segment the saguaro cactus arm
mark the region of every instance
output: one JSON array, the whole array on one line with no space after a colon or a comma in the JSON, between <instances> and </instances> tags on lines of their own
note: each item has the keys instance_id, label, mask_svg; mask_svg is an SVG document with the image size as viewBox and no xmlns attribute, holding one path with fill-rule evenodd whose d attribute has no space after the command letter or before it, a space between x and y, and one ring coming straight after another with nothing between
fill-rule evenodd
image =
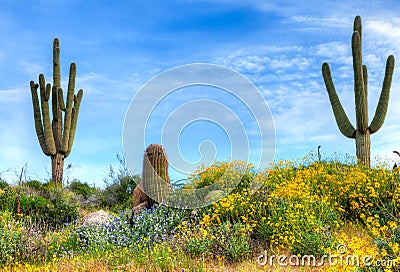
<instances>
[{"instance_id":1,"label":"saguaro cactus arm","mask_svg":"<svg viewBox=\"0 0 400 272\"><path fill-rule=\"evenodd\" d=\"M44 76L45 75L41 74L39 76L39 83L40 91L41 103L42 113L44 132L46 146L48 151L50 155L54 156L57 152L54 140L52 127L50 119L49 107L48 103L50 95L50 91L51 87L48 83L46 87Z\"/></svg>"},{"instance_id":2,"label":"saguaro cactus arm","mask_svg":"<svg viewBox=\"0 0 400 272\"><path fill-rule=\"evenodd\" d=\"M76 75L76 67L74 63L71 63L70 68L69 80L68 87L67 98L65 107L64 124L64 129L63 133L62 146L61 150L66 153L69 149L68 146L71 128L72 111L73 107L74 99L75 79Z\"/></svg>"},{"instance_id":3,"label":"saguaro cactus arm","mask_svg":"<svg viewBox=\"0 0 400 272\"><path fill-rule=\"evenodd\" d=\"M71 124L70 133L68 143L68 149L65 155L65 157L68 157L72 149L73 144L76 130L77 122L79 114L80 105L83 95L83 91L81 88L76 95L74 97L74 105L72 109Z\"/></svg>"},{"instance_id":4,"label":"saguaro cactus arm","mask_svg":"<svg viewBox=\"0 0 400 272\"><path fill-rule=\"evenodd\" d=\"M351 123L344 110L337 94L333 83L329 66L327 63L324 63L322 67L322 72L324 80L328 93L330 101L334 114L335 119L339 129L343 135L349 138L355 138L355 129Z\"/></svg>"},{"instance_id":5,"label":"saguaro cactus arm","mask_svg":"<svg viewBox=\"0 0 400 272\"><path fill-rule=\"evenodd\" d=\"M393 55L390 55L387 60L386 65L385 75L384 79L381 93L378 104L376 109L375 114L370 126L370 130L371 134L379 130L383 124L385 119L388 107L389 101L390 89L391 87L392 77L394 69L395 59Z\"/></svg>"},{"instance_id":6,"label":"saguaro cactus arm","mask_svg":"<svg viewBox=\"0 0 400 272\"><path fill-rule=\"evenodd\" d=\"M360 33L356 31L353 33L352 40L353 66L354 70L354 84L355 96L356 116L357 128L364 133L368 128L368 104L364 81L364 74L366 73L366 69L363 69L362 61L361 42Z\"/></svg>"},{"instance_id":7,"label":"saguaro cactus arm","mask_svg":"<svg viewBox=\"0 0 400 272\"><path fill-rule=\"evenodd\" d=\"M62 88L59 88L57 93L58 97L59 106L61 110L65 112L66 108L64 101L63 95L63 91ZM53 89L57 87L55 86L53 86Z\"/></svg>"},{"instance_id":8,"label":"saguaro cactus arm","mask_svg":"<svg viewBox=\"0 0 400 272\"><path fill-rule=\"evenodd\" d=\"M39 87L39 85L34 83L34 81L30 81L30 86L32 97L33 109L34 113L35 129L41 149L46 156L50 156L50 154L48 150L45 142L45 138L43 130L43 126L42 121L38 95L37 90Z\"/></svg>"},{"instance_id":9,"label":"saguaro cactus arm","mask_svg":"<svg viewBox=\"0 0 400 272\"><path fill-rule=\"evenodd\" d=\"M59 109L58 104L58 98L57 94L58 90L61 86L61 82L60 61L60 54L59 41L56 37L53 42L53 82L52 101L53 121L58 122Z\"/></svg>"}]
</instances>

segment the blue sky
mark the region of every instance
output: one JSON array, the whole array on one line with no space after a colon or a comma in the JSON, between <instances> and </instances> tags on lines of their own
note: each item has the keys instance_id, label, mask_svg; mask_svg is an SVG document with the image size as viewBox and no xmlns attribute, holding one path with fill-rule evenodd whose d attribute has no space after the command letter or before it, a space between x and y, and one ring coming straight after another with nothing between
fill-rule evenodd
<instances>
[{"instance_id":1,"label":"blue sky","mask_svg":"<svg viewBox=\"0 0 400 272\"><path fill-rule=\"evenodd\" d=\"M337 152L354 155L355 151L354 141L341 135L336 125L321 74L321 64L326 61L330 64L335 85L343 105L351 121L355 121L352 62L350 42L354 17L361 14L363 25L363 47L364 61L369 71L369 112L372 119L381 89L387 55L400 56L400 8L396 1L229 1L225 0L191 1L6 1L0 10L0 142L0 174L7 180L15 180L20 169L27 163L27 175L32 179L47 180L50 176L50 159L42 153L35 134L29 84L30 79L36 81L40 72L50 81L52 74L52 42L55 37L60 38L62 79L65 89L70 61L77 63L77 78L76 87L84 90L75 141L71 154L65 161L73 167L64 174L70 179L75 178L102 186L110 165L118 167L117 154L123 154L122 139L124 119L130 102L141 87L159 73L177 66L193 63L210 63L225 66L246 76L261 92L268 104L275 124L276 144L275 159L293 159L304 156L321 145L325 157ZM372 156L380 156L389 160L397 159L391 151L400 149L400 70L395 66L388 114L382 129L372 136ZM229 140L222 130L213 124L197 122L182 132L181 150L189 162L199 160L199 144L203 141L212 140L217 151L221 151L216 159L224 159L229 155ZM178 94L168 98L157 112L166 114L154 122L158 124L184 100ZM241 107L226 101L221 93L216 100L229 106L233 112L242 112ZM139 173L142 166L138 162L134 170ZM213 90L205 90L204 95L212 94Z\"/></svg>"}]
</instances>

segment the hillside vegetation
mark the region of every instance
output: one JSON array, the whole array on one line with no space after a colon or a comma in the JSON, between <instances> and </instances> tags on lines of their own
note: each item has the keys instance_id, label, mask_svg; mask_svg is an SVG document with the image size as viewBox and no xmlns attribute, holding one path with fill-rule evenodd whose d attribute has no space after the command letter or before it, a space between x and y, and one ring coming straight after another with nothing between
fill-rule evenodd
<instances>
[{"instance_id":1,"label":"hillside vegetation","mask_svg":"<svg viewBox=\"0 0 400 272\"><path fill-rule=\"evenodd\" d=\"M4 182L0 191L0 263L3 271L237 271L395 271L400 259L399 249L400 237L399 219L400 200L400 171L381 166L368 169L350 162L320 161L312 154L299 161L280 161L274 164L269 172L256 172L252 166L242 162L234 162L242 169L247 169L245 173L231 173L230 177L239 178L237 187L227 196L207 207L194 210L181 210L161 205L150 210L145 210L135 217L131 226L128 221L130 196L135 183L129 177L120 175L102 191L77 181L64 189L35 181L17 186L7 186ZM221 162L209 168L199 170L190 177L187 186L198 187L209 185L222 177L227 163ZM114 215L107 225L82 225L82 216L101 207ZM248 187L253 181L263 185L255 193ZM309 263L302 263L304 255L312 255L316 260L308 259ZM106 202L107 199L118 199L119 195L120 201ZM287 256L278 262L277 255ZM347 265L345 259L349 256L349 261Z\"/></svg>"}]
</instances>

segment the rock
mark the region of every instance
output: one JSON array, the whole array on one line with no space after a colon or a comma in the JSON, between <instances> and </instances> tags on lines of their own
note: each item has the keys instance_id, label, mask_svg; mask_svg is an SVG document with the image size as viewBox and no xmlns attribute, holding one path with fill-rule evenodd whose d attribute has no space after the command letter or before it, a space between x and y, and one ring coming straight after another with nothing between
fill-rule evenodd
<instances>
[{"instance_id":1,"label":"rock","mask_svg":"<svg viewBox=\"0 0 400 272\"><path fill-rule=\"evenodd\" d=\"M87 215L83 218L83 225L101 224L105 224L106 225L112 220L113 216L102 210L98 210L100 211L93 212Z\"/></svg>"},{"instance_id":2,"label":"rock","mask_svg":"<svg viewBox=\"0 0 400 272\"><path fill-rule=\"evenodd\" d=\"M136 186L133 191L133 207L135 207L144 202L147 202L147 197L143 190L143 182L142 182Z\"/></svg>"}]
</instances>

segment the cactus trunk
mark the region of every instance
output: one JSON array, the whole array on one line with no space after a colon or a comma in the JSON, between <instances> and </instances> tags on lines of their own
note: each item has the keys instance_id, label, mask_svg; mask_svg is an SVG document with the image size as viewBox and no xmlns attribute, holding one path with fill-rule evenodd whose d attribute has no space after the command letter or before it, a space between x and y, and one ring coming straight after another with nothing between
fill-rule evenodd
<instances>
[{"instance_id":1,"label":"cactus trunk","mask_svg":"<svg viewBox=\"0 0 400 272\"><path fill-rule=\"evenodd\" d=\"M19 215L20 213L21 215L20 200L19 194L16 194L15 207L15 214Z\"/></svg>"},{"instance_id":2,"label":"cactus trunk","mask_svg":"<svg viewBox=\"0 0 400 272\"><path fill-rule=\"evenodd\" d=\"M355 139L356 143L356 154L359 165L360 164L365 166L370 167L370 131L368 130L364 133L361 132L357 130L356 133Z\"/></svg>"},{"instance_id":3,"label":"cactus trunk","mask_svg":"<svg viewBox=\"0 0 400 272\"><path fill-rule=\"evenodd\" d=\"M143 178L143 190L146 195L148 208L161 202L167 197L171 190L169 177L168 176L168 162L164 148L160 145L155 144L151 144L146 150L144 154L143 165L142 180Z\"/></svg>"},{"instance_id":4,"label":"cactus trunk","mask_svg":"<svg viewBox=\"0 0 400 272\"><path fill-rule=\"evenodd\" d=\"M80 104L84 92L80 89L76 95L74 95L76 71L76 66L72 62L70 66L70 71L66 106L64 102L61 86L60 57L59 41L56 37L53 44L53 86L46 82L43 74L39 74L39 84L35 84L32 80L30 84L34 114L35 128L39 143L44 154L51 157L52 165L52 181L62 185L64 163L64 159L70 154L75 134ZM50 114L49 101L51 97L52 118L50 122ZM39 100L38 89L40 89L40 103Z\"/></svg>"},{"instance_id":5,"label":"cactus trunk","mask_svg":"<svg viewBox=\"0 0 400 272\"><path fill-rule=\"evenodd\" d=\"M56 153L56 155L51 157L52 169L52 181L59 183L62 181L64 165L64 155L60 153Z\"/></svg>"}]
</instances>

